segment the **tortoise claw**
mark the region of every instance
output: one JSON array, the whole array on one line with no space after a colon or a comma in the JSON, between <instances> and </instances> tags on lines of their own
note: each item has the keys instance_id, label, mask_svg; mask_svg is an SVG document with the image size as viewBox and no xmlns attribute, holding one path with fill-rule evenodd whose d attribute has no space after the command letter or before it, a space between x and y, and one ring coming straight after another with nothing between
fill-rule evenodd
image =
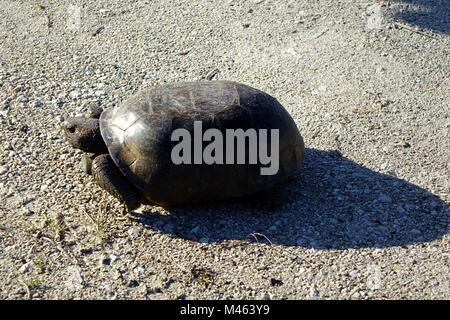
<instances>
[{"instance_id":1,"label":"tortoise claw","mask_svg":"<svg viewBox=\"0 0 450 320\"><path fill-rule=\"evenodd\" d=\"M84 153L80 162L81 169L87 174L90 175L92 175L92 167L93 159L95 155L93 154L85 153L85 155Z\"/></svg>"}]
</instances>

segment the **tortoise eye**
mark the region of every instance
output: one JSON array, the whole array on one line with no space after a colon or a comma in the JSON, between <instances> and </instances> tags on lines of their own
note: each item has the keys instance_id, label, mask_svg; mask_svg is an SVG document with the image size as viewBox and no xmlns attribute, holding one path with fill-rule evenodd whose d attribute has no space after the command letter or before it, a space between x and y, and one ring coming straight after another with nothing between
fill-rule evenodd
<instances>
[{"instance_id":1,"label":"tortoise eye","mask_svg":"<svg viewBox=\"0 0 450 320\"><path fill-rule=\"evenodd\" d=\"M67 128L67 131L71 133L74 133L76 131L75 126L71 126Z\"/></svg>"}]
</instances>

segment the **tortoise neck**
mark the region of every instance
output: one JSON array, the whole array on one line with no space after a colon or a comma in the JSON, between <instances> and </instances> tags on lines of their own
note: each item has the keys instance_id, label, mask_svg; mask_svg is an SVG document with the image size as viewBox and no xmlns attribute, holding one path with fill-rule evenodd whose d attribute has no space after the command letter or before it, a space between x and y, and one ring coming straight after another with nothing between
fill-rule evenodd
<instances>
[{"instance_id":1,"label":"tortoise neck","mask_svg":"<svg viewBox=\"0 0 450 320\"><path fill-rule=\"evenodd\" d=\"M108 154L108 149L103 138L101 134L100 124L98 119L89 119L90 124L89 128L86 124L85 130L86 128L86 133L85 139L82 139L80 149L88 153L91 153L97 155L104 154Z\"/></svg>"},{"instance_id":2,"label":"tortoise neck","mask_svg":"<svg viewBox=\"0 0 450 320\"><path fill-rule=\"evenodd\" d=\"M97 156L103 154L108 154L109 152L107 147L100 133L96 137L96 139L95 139L91 149L89 152L94 154Z\"/></svg>"}]
</instances>

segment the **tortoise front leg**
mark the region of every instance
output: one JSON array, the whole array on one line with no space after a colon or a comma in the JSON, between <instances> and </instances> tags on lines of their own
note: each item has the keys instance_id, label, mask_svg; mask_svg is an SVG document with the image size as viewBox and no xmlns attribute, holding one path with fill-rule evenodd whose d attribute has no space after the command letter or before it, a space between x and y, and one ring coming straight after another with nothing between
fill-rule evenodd
<instances>
[{"instance_id":1,"label":"tortoise front leg","mask_svg":"<svg viewBox=\"0 0 450 320\"><path fill-rule=\"evenodd\" d=\"M80 162L80 166L81 168L86 174L91 175L92 175L92 167L93 161L96 156L95 154L89 153L84 153Z\"/></svg>"},{"instance_id":2,"label":"tortoise front leg","mask_svg":"<svg viewBox=\"0 0 450 320\"><path fill-rule=\"evenodd\" d=\"M94 158L92 164L92 174L97 184L126 205L128 210L131 211L136 209L142 204L142 199L137 189L130 183L116 166L111 157L107 154L103 154Z\"/></svg>"}]
</instances>

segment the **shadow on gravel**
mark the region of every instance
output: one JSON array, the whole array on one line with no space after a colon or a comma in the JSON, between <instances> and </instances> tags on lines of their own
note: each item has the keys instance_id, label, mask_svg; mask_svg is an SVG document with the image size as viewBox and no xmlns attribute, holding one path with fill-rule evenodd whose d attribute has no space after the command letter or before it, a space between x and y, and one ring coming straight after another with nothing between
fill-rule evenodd
<instances>
[{"instance_id":1,"label":"shadow on gravel","mask_svg":"<svg viewBox=\"0 0 450 320\"><path fill-rule=\"evenodd\" d=\"M413 26L416 26L422 29L427 29L439 33L450 34L450 0L394 0L394 2L402 5L403 11L397 10L393 13L393 18L407 23Z\"/></svg>"},{"instance_id":2,"label":"shadow on gravel","mask_svg":"<svg viewBox=\"0 0 450 320\"><path fill-rule=\"evenodd\" d=\"M206 243L218 243L228 240L240 240L289 246L297 246L309 248L331 249L402 246L417 243L427 242L443 237L448 231L450 212L447 204L422 188L390 175L379 173L361 166L337 153L306 148L304 170L300 175L285 184L272 194L264 194L221 204L170 208L168 215L153 214L149 212L137 215L140 222L150 228L175 237ZM267 206L267 202L276 203L272 206Z\"/></svg>"}]
</instances>

